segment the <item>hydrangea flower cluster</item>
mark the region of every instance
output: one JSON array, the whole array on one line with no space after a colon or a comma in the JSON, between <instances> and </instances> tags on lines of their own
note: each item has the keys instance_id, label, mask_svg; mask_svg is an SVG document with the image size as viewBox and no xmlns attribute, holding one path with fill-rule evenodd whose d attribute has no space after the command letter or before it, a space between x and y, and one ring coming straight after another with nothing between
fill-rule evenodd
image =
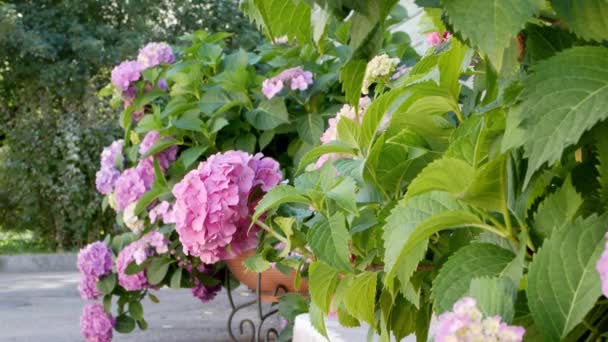
<instances>
[{"instance_id":1,"label":"hydrangea flower cluster","mask_svg":"<svg viewBox=\"0 0 608 342\"><path fill-rule=\"evenodd\" d=\"M84 307L80 320L80 325L81 333L87 342L111 342L113 334L112 332L115 322L112 316L106 313L102 305L96 303L94 304L89 304Z\"/></svg>"},{"instance_id":2,"label":"hydrangea flower cluster","mask_svg":"<svg viewBox=\"0 0 608 342\"><path fill-rule=\"evenodd\" d=\"M140 265L149 257L155 254L160 255L168 252L168 242L162 233L157 231L153 231L148 233L134 243L136 245L135 249L133 253L133 259L135 260L136 264Z\"/></svg>"},{"instance_id":3,"label":"hydrangea flower cluster","mask_svg":"<svg viewBox=\"0 0 608 342\"><path fill-rule=\"evenodd\" d=\"M323 145L338 139L337 128L339 121L344 117L352 120L359 124L360 124L363 116L367 108L371 103L370 97L360 97L357 115L355 113L355 109L348 104L343 105L342 107L335 117L328 120L328 127L319 139ZM316 169L322 167L325 162L330 159L334 160L340 157L338 154L325 154L318 159L315 165Z\"/></svg>"},{"instance_id":4,"label":"hydrangea flower cluster","mask_svg":"<svg viewBox=\"0 0 608 342\"><path fill-rule=\"evenodd\" d=\"M511 326L501 321L501 316L488 317L484 319L482 313L477 307L475 299L468 297L463 297L453 305L453 311L443 313L438 318L436 329L435 342L442 342L492 341L505 342L521 342L525 333L525 328L518 326Z\"/></svg>"},{"instance_id":5,"label":"hydrangea flower cluster","mask_svg":"<svg viewBox=\"0 0 608 342\"><path fill-rule=\"evenodd\" d=\"M241 151L229 151L210 156L207 161L200 163L197 169L191 171L174 187L172 192L176 200L173 211L177 231L185 254L199 257L204 263L209 264L232 257L256 245L256 226L249 229L250 223L249 217L251 210L249 197L253 189L259 185L262 190L268 190L279 183L282 176L277 162L260 154L253 156Z\"/></svg>"},{"instance_id":6,"label":"hydrangea flower cluster","mask_svg":"<svg viewBox=\"0 0 608 342\"><path fill-rule=\"evenodd\" d=\"M293 67L295 68L286 69L276 76L272 78L264 80L262 86L262 93L269 99L271 99L282 90L285 85L287 85L293 90L300 90L302 91L307 89L309 85L313 84L313 73L304 70L300 67Z\"/></svg>"},{"instance_id":7,"label":"hydrangea flower cluster","mask_svg":"<svg viewBox=\"0 0 608 342\"><path fill-rule=\"evenodd\" d=\"M173 145L156 154L155 156L158 161L160 166L163 170L167 170L170 165L175 161L178 150L177 145ZM158 131L152 130L147 133L144 138L139 147L139 152L142 156L146 154L153 145L157 143L161 139L160 135Z\"/></svg>"},{"instance_id":8,"label":"hydrangea flower cluster","mask_svg":"<svg viewBox=\"0 0 608 342\"><path fill-rule=\"evenodd\" d=\"M135 81L140 80L142 68L141 62L128 60L121 63L112 70L111 75L112 84L117 88L123 91L127 91Z\"/></svg>"},{"instance_id":9,"label":"hydrangea flower cluster","mask_svg":"<svg viewBox=\"0 0 608 342\"><path fill-rule=\"evenodd\" d=\"M165 224L175 223L172 210L170 203L166 201L162 201L162 202L149 211L148 215L151 223L155 223L158 220L162 221Z\"/></svg>"},{"instance_id":10,"label":"hydrangea flower cluster","mask_svg":"<svg viewBox=\"0 0 608 342\"><path fill-rule=\"evenodd\" d=\"M175 57L171 48L169 45L163 42L159 43L153 43L148 44L140 50L138 56L137 60L141 65L143 69L148 69L163 64L171 64L175 62Z\"/></svg>"},{"instance_id":11,"label":"hydrangea flower cluster","mask_svg":"<svg viewBox=\"0 0 608 342\"><path fill-rule=\"evenodd\" d=\"M442 34L439 32L432 32L427 34L426 39L428 44L432 46L436 46L447 40L452 37L451 33L450 33L446 31Z\"/></svg>"},{"instance_id":12,"label":"hydrangea flower cluster","mask_svg":"<svg viewBox=\"0 0 608 342\"><path fill-rule=\"evenodd\" d=\"M135 241L124 248L118 255L116 262L116 269L118 276L118 284L128 291L138 291L150 287L144 270L137 273L129 275L124 272L130 264L135 260L134 254L140 249L140 245L139 241Z\"/></svg>"},{"instance_id":13,"label":"hydrangea flower cluster","mask_svg":"<svg viewBox=\"0 0 608 342\"><path fill-rule=\"evenodd\" d=\"M596 264L596 269L600 276L602 287L602 292L604 296L608 297L608 233L606 233L605 238L606 239L605 248L600 258Z\"/></svg>"},{"instance_id":14,"label":"hydrangea flower cluster","mask_svg":"<svg viewBox=\"0 0 608 342\"><path fill-rule=\"evenodd\" d=\"M396 67L400 61L399 58L391 58L386 54L375 56L372 60L368 62L365 73L361 92L364 94L368 94L369 90L369 86L375 82L383 78L387 77L394 72Z\"/></svg>"},{"instance_id":15,"label":"hydrangea flower cluster","mask_svg":"<svg viewBox=\"0 0 608 342\"><path fill-rule=\"evenodd\" d=\"M124 143L124 140L117 140L110 145L104 148L101 154L101 165L100 169L96 174L96 187L99 192L105 195L112 193L117 179L120 175L120 171L116 167L116 163L119 156L121 155Z\"/></svg>"},{"instance_id":16,"label":"hydrangea flower cluster","mask_svg":"<svg viewBox=\"0 0 608 342\"><path fill-rule=\"evenodd\" d=\"M77 267L81 275L79 287L79 292L82 299L90 300L98 298L101 294L96 285L100 278L112 272L112 251L102 242L98 241L90 244L80 250L77 259Z\"/></svg>"}]
</instances>

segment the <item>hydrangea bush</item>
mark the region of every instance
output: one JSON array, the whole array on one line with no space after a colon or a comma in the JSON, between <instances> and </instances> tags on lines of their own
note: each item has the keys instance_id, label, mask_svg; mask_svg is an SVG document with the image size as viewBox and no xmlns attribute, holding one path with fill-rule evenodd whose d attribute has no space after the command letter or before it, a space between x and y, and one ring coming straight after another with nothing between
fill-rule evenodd
<instances>
[{"instance_id":1,"label":"hydrangea bush","mask_svg":"<svg viewBox=\"0 0 608 342\"><path fill-rule=\"evenodd\" d=\"M608 145L606 124L608 99L608 27L601 14L608 10L608 5L586 2L511 0L497 2L464 0L415 1L425 9L420 33L426 34L428 51L417 63L406 62L388 46L381 30L395 23L396 1L307 2L245 1L248 14L271 39L285 35L305 47L307 41L317 41L325 31L342 33L351 53L339 71L347 106L332 120L317 146L301 157L292 182L274 187L258 202L254 219L261 217L274 232L260 242L257 257L271 264L294 252L304 254L311 262L293 266L309 281L308 309L314 328L327 337L324 318L336 312L341 325L356 326L364 323L383 341L415 334L418 341L599 341L608 337L607 263L605 234L608 229ZM310 13L313 19L291 24ZM268 252L280 245L281 254ZM282 16L272 16L280 7ZM325 48L322 38L316 47Z\"/></svg>"}]
</instances>

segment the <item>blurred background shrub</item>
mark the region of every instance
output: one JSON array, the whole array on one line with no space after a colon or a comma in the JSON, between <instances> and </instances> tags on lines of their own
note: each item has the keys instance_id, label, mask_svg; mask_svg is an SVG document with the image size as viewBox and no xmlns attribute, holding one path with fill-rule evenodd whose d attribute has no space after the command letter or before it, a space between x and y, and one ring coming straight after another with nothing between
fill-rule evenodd
<instances>
[{"instance_id":1,"label":"blurred background shrub","mask_svg":"<svg viewBox=\"0 0 608 342\"><path fill-rule=\"evenodd\" d=\"M102 197L95 192L94 179L98 168L100 151L118 136L117 112L96 95L101 85L107 82L111 68L120 61L136 55L138 48L151 41L165 41L171 44L185 33L200 29L212 32L224 31L234 33L228 42L230 48L252 49L261 40L261 36L238 9L237 0L135 0L131 1L109 0L32 0L0 2L0 230L18 232L31 231L35 240L46 241L50 250L61 250L79 246L97 238L114 222L113 214L101 212Z\"/></svg>"}]
</instances>

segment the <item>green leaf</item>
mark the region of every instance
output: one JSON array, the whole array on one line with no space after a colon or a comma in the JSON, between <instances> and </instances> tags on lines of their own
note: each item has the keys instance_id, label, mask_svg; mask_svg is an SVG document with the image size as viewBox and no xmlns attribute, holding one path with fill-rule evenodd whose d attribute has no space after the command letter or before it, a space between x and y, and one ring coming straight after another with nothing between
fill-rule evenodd
<instances>
[{"instance_id":1,"label":"green leaf","mask_svg":"<svg viewBox=\"0 0 608 342\"><path fill-rule=\"evenodd\" d=\"M312 302L322 312L326 314L328 313L332 298L339 280L337 271L322 262L314 261L316 262L311 263L309 270L309 286Z\"/></svg>"},{"instance_id":2,"label":"green leaf","mask_svg":"<svg viewBox=\"0 0 608 342\"><path fill-rule=\"evenodd\" d=\"M339 79L342 84L342 89L345 94L347 102L353 107L358 108L362 85L367 64L367 61L363 59L352 59L347 63L345 64L341 70Z\"/></svg>"},{"instance_id":3,"label":"green leaf","mask_svg":"<svg viewBox=\"0 0 608 342\"><path fill-rule=\"evenodd\" d=\"M561 28L553 26L545 26L529 25L526 29L525 56L524 61L527 61L527 64L533 64L537 62L551 57L557 53L571 47L575 41L575 37Z\"/></svg>"},{"instance_id":4,"label":"green leaf","mask_svg":"<svg viewBox=\"0 0 608 342\"><path fill-rule=\"evenodd\" d=\"M170 280L170 286L171 288L180 289L181 287L181 283L183 272L183 271L180 267L173 272L173 273Z\"/></svg>"},{"instance_id":5,"label":"green leaf","mask_svg":"<svg viewBox=\"0 0 608 342\"><path fill-rule=\"evenodd\" d=\"M337 131L338 139L356 148L360 149L359 143L360 133L360 126L354 121L347 117L341 117L337 125Z\"/></svg>"},{"instance_id":6,"label":"green leaf","mask_svg":"<svg viewBox=\"0 0 608 342\"><path fill-rule=\"evenodd\" d=\"M266 130L260 135L258 139L258 143L260 151L264 150L272 141L275 135L275 131L273 130Z\"/></svg>"},{"instance_id":7,"label":"green leaf","mask_svg":"<svg viewBox=\"0 0 608 342\"><path fill-rule=\"evenodd\" d=\"M594 267L604 248L604 236L608 222L606 214L600 217L593 215L584 219L580 218L573 223L556 230L535 255L529 269L527 295L529 307L536 324L541 330L548 341L558 341L566 337L569 332L582 321L585 316L592 308L601 294L601 285L598 273Z\"/></svg>"},{"instance_id":8,"label":"green leaf","mask_svg":"<svg viewBox=\"0 0 608 342\"><path fill-rule=\"evenodd\" d=\"M283 98L279 97L276 97L270 100L265 100L260 103L257 109L250 111L245 114L245 117L250 124L254 127L261 130L268 130L273 129L282 124L289 123L289 115Z\"/></svg>"},{"instance_id":9,"label":"green leaf","mask_svg":"<svg viewBox=\"0 0 608 342\"><path fill-rule=\"evenodd\" d=\"M538 207L534 222L534 232L544 238L550 237L553 231L573 221L583 202L581 195L577 193L569 177L567 178L563 185L554 193L549 195Z\"/></svg>"},{"instance_id":10,"label":"green leaf","mask_svg":"<svg viewBox=\"0 0 608 342\"><path fill-rule=\"evenodd\" d=\"M146 158L150 156L155 155L172 146L180 144L178 140L173 138L162 138L157 141L154 145L150 147L142 157L142 158Z\"/></svg>"},{"instance_id":11,"label":"green leaf","mask_svg":"<svg viewBox=\"0 0 608 342\"><path fill-rule=\"evenodd\" d=\"M246 133L248 134L242 134L238 136L235 142L235 146L237 150L239 150L247 152L251 154L255 152L256 143L256 139L255 135L251 133Z\"/></svg>"},{"instance_id":12,"label":"green leaf","mask_svg":"<svg viewBox=\"0 0 608 342\"><path fill-rule=\"evenodd\" d=\"M197 109L191 110L184 113L176 120L173 123L174 126L181 129L199 132L204 132L204 128L205 124L200 118L200 112L198 108Z\"/></svg>"},{"instance_id":13,"label":"green leaf","mask_svg":"<svg viewBox=\"0 0 608 342\"><path fill-rule=\"evenodd\" d=\"M162 196L171 193L171 191L168 187L161 185L157 183L154 183L151 189L147 192L143 194L139 200L138 200L134 210L134 215L138 215L144 211L153 201Z\"/></svg>"},{"instance_id":14,"label":"green leaf","mask_svg":"<svg viewBox=\"0 0 608 342\"><path fill-rule=\"evenodd\" d=\"M272 40L279 37L286 35L291 39L296 38L300 44L305 44L311 40L311 8L304 1L292 0L253 0L259 12L259 16L263 21L263 26L266 32Z\"/></svg>"},{"instance_id":15,"label":"green leaf","mask_svg":"<svg viewBox=\"0 0 608 342\"><path fill-rule=\"evenodd\" d=\"M132 332L135 328L135 320L127 315L126 314L122 314L117 317L116 316L116 321L114 327L115 330L120 333L124 333L124 334Z\"/></svg>"},{"instance_id":16,"label":"green leaf","mask_svg":"<svg viewBox=\"0 0 608 342\"><path fill-rule=\"evenodd\" d=\"M344 214L337 212L328 219L324 219L319 221L314 224L308 233L307 238L310 247L318 258L338 270L349 272L352 268L349 261L349 247L350 235L347 229Z\"/></svg>"},{"instance_id":17,"label":"green leaf","mask_svg":"<svg viewBox=\"0 0 608 342\"><path fill-rule=\"evenodd\" d=\"M329 342L323 313L317 306L314 302L310 302L309 313L312 326L323 336L327 338Z\"/></svg>"},{"instance_id":18,"label":"green leaf","mask_svg":"<svg viewBox=\"0 0 608 342\"><path fill-rule=\"evenodd\" d=\"M469 67L472 55L472 51L455 39L450 39L450 49L439 56L438 62L440 77L440 86L448 90L453 98L457 98L460 94L460 85L459 81L461 73Z\"/></svg>"},{"instance_id":19,"label":"green leaf","mask_svg":"<svg viewBox=\"0 0 608 342\"><path fill-rule=\"evenodd\" d=\"M324 128L324 122L322 117L318 114L309 113L298 118L296 122L296 127L299 137L305 142L311 145L318 145L320 142L320 138L323 132Z\"/></svg>"},{"instance_id":20,"label":"green leaf","mask_svg":"<svg viewBox=\"0 0 608 342\"><path fill-rule=\"evenodd\" d=\"M356 327L360 326L360 323L356 318L349 314L347 310L344 305L340 305L337 310L338 320L341 326L346 327Z\"/></svg>"},{"instance_id":21,"label":"green leaf","mask_svg":"<svg viewBox=\"0 0 608 342\"><path fill-rule=\"evenodd\" d=\"M295 293L288 293L283 295L279 299L279 312L282 317L290 321L294 321L296 316L300 314L308 312L308 305L307 300L300 295Z\"/></svg>"},{"instance_id":22,"label":"green leaf","mask_svg":"<svg viewBox=\"0 0 608 342\"><path fill-rule=\"evenodd\" d=\"M112 293L117 283L117 275L113 273L103 277L97 282L96 286L97 288L102 294L107 295Z\"/></svg>"},{"instance_id":23,"label":"green leaf","mask_svg":"<svg viewBox=\"0 0 608 342\"><path fill-rule=\"evenodd\" d=\"M434 215L438 214L445 211L464 209L463 205L451 198L448 194L439 192L431 192L413 198L408 201L401 201L391 212L387 219L384 228L383 236L385 251L384 257L385 265L385 270L388 280L392 279L396 275L403 284L407 284L419 263L425 256L427 248L428 240L424 240L417 246L407 253L402 253L402 250L409 237L420 224Z\"/></svg>"},{"instance_id":24,"label":"green leaf","mask_svg":"<svg viewBox=\"0 0 608 342\"><path fill-rule=\"evenodd\" d=\"M504 156L493 160L476 170L466 162L459 159L451 158L444 158L434 161L425 168L420 173L412 182L408 188L406 198L411 198L430 191L445 191L451 194L457 199L461 199L476 206L492 210L500 211L505 200L502 188L505 174L504 169ZM458 175L458 177L453 177L453 175Z\"/></svg>"},{"instance_id":25,"label":"green leaf","mask_svg":"<svg viewBox=\"0 0 608 342\"><path fill-rule=\"evenodd\" d=\"M372 272L365 272L357 276L356 276L344 294L343 302L346 308L351 315L358 319L366 322L373 326L375 323L375 304L377 280L377 274Z\"/></svg>"},{"instance_id":26,"label":"green leaf","mask_svg":"<svg viewBox=\"0 0 608 342\"><path fill-rule=\"evenodd\" d=\"M144 316L144 312L142 304L138 301L133 301L129 303L129 313L131 317L137 321L142 320Z\"/></svg>"},{"instance_id":27,"label":"green leaf","mask_svg":"<svg viewBox=\"0 0 608 342\"><path fill-rule=\"evenodd\" d=\"M147 270L146 274L148 281L151 285L157 285L161 283L167 274L168 268L172 261L161 258L155 258L150 264Z\"/></svg>"},{"instance_id":28,"label":"green leaf","mask_svg":"<svg viewBox=\"0 0 608 342\"><path fill-rule=\"evenodd\" d=\"M482 277L472 279L469 288L468 295L476 299L479 308L485 317L500 315L503 321L510 324L514 316L514 305L517 294L517 287L509 278L503 277L489 278L491 277Z\"/></svg>"},{"instance_id":29,"label":"green leaf","mask_svg":"<svg viewBox=\"0 0 608 342\"><path fill-rule=\"evenodd\" d=\"M595 135L596 145L596 151L597 155L598 163L596 167L598 172L598 181L600 185L599 193L599 197L603 206L603 208L608 209L608 136L603 129L599 129ZM602 126L599 127L603 128Z\"/></svg>"},{"instance_id":30,"label":"green leaf","mask_svg":"<svg viewBox=\"0 0 608 342\"><path fill-rule=\"evenodd\" d=\"M266 270L271 266L269 262L265 260L262 256L256 254L245 259L243 263L249 271L257 273L260 273Z\"/></svg>"},{"instance_id":31,"label":"green leaf","mask_svg":"<svg viewBox=\"0 0 608 342\"><path fill-rule=\"evenodd\" d=\"M356 191L357 187L354 180L351 178L344 178L326 194L327 198L332 200L342 209L346 212L352 214L356 214L358 213L356 201Z\"/></svg>"},{"instance_id":32,"label":"green leaf","mask_svg":"<svg viewBox=\"0 0 608 342\"><path fill-rule=\"evenodd\" d=\"M455 252L441 268L437 276L433 282L432 292L434 299L434 308L437 314L451 310L454 303L468 293L470 284L474 278L499 276L507 267L514 257L512 252L491 244L473 243L462 248Z\"/></svg>"},{"instance_id":33,"label":"green leaf","mask_svg":"<svg viewBox=\"0 0 608 342\"><path fill-rule=\"evenodd\" d=\"M469 40L489 57L496 70L501 70L503 54L510 42L525 25L538 11L543 1L539 0L441 0L453 26L465 39Z\"/></svg>"},{"instance_id":34,"label":"green leaf","mask_svg":"<svg viewBox=\"0 0 608 342\"><path fill-rule=\"evenodd\" d=\"M303 193L291 186L285 185L279 185L274 187L264 195L264 196L256 206L255 213L252 218L252 222L255 222L262 215L272 208L275 208L284 203L298 203L309 204L309 200L305 197Z\"/></svg>"},{"instance_id":35,"label":"green leaf","mask_svg":"<svg viewBox=\"0 0 608 342\"><path fill-rule=\"evenodd\" d=\"M565 51L537 64L533 69L533 73L524 82L523 99L521 115L522 127L526 129L525 155L529 160L525 183L527 184L536 170L546 163L550 165L559 160L565 148L577 142L583 133L600 121L608 118L608 55L604 47L577 47Z\"/></svg>"},{"instance_id":36,"label":"green leaf","mask_svg":"<svg viewBox=\"0 0 608 342\"><path fill-rule=\"evenodd\" d=\"M608 3L603 0L551 0L552 5L555 10L568 24L570 28L579 36L586 40L604 41L608 39L608 21L605 20L608 16Z\"/></svg>"},{"instance_id":37,"label":"green leaf","mask_svg":"<svg viewBox=\"0 0 608 342\"><path fill-rule=\"evenodd\" d=\"M299 172L307 166L312 163L317 161L320 156L327 154L333 153L340 154L355 155L356 151L349 145L339 141L332 141L332 142L318 146L312 149L303 156L299 162L298 171Z\"/></svg>"},{"instance_id":38,"label":"green leaf","mask_svg":"<svg viewBox=\"0 0 608 342\"><path fill-rule=\"evenodd\" d=\"M208 148L207 146L194 146L190 148L189 148L181 153L179 159L181 162L184 168L187 168L186 169L192 165Z\"/></svg>"}]
</instances>

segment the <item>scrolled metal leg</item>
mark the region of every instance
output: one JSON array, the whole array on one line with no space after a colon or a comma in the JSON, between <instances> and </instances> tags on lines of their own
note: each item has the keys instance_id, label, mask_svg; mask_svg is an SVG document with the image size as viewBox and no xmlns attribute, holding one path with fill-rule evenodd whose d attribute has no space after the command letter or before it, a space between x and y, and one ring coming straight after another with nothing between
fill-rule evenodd
<instances>
[{"instance_id":1,"label":"scrolled metal leg","mask_svg":"<svg viewBox=\"0 0 608 342\"><path fill-rule=\"evenodd\" d=\"M232 330L232 322L237 312L244 308L257 304L257 308L258 324L256 325L254 321L248 318L241 320L239 324L239 332L241 337L245 337L245 327L252 329L251 342L274 341L278 340L279 332L274 328L268 328L264 334L263 325L268 318L278 313L278 309L271 309L277 305L277 303L270 304L271 310L265 313L262 300L261 281L262 275L258 274L256 290L256 299L252 300L240 305L235 305L230 287L230 275L227 273L226 284L227 294L232 310L229 316L227 327L231 339L235 342L239 341L234 334ZM274 292L274 296L281 294L287 293L287 287L283 285L278 285Z\"/></svg>"}]
</instances>

